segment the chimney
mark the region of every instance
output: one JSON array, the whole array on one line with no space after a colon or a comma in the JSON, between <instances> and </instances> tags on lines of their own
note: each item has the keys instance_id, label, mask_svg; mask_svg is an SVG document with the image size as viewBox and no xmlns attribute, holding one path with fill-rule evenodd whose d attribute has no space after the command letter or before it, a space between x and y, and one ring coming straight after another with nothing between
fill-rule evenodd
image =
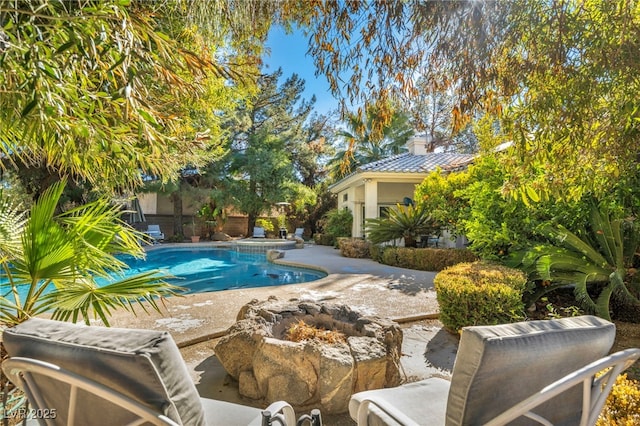
<instances>
[{"instance_id":1,"label":"chimney","mask_svg":"<svg viewBox=\"0 0 640 426\"><path fill-rule=\"evenodd\" d=\"M407 147L410 154L417 155L427 155L426 145L427 147L427 139L426 135L419 136L415 135L410 138L407 142Z\"/></svg>"}]
</instances>

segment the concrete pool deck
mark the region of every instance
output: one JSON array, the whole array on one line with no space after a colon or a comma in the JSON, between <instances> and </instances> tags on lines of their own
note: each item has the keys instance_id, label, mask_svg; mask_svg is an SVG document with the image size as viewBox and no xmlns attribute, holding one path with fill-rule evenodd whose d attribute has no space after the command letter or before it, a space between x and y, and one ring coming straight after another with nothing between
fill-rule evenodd
<instances>
[{"instance_id":1,"label":"concrete pool deck","mask_svg":"<svg viewBox=\"0 0 640 426\"><path fill-rule=\"evenodd\" d=\"M278 263L323 269L329 276L312 282L279 286L239 289L186 295L165 299L163 313L152 312L148 315L137 307L138 315L133 318L129 312L116 312L110 320L112 326L156 329L169 331L181 347L220 336L235 322L237 313L242 306L254 299L263 300L271 296L286 300L330 301L347 305L366 314L403 321L433 318L437 318L438 308L433 283L435 273L398 268L380 264L369 259L354 259L342 257L339 251L331 247L306 244L304 249L286 250L284 257ZM213 244L202 243L193 245L199 247L214 246ZM180 244L176 246L185 247L189 244ZM168 244L161 247L172 246Z\"/></svg>"}]
</instances>

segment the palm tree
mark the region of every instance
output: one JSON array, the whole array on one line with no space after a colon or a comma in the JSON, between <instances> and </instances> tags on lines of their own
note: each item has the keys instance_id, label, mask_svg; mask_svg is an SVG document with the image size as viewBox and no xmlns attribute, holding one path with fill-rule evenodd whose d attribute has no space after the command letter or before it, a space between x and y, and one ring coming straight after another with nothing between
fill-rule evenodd
<instances>
[{"instance_id":1,"label":"palm tree","mask_svg":"<svg viewBox=\"0 0 640 426\"><path fill-rule=\"evenodd\" d=\"M345 143L344 147L338 150L329 165L332 175L338 178L343 177L353 172L358 166L382 159L391 155L395 155L404 151L404 145L410 137L414 134L414 130L405 114L396 111L388 121L384 121L377 110L369 108L364 119L357 114L353 113L346 114L346 129L338 132L337 136L342 138ZM379 123L386 123L379 127Z\"/></svg>"},{"instance_id":2,"label":"palm tree","mask_svg":"<svg viewBox=\"0 0 640 426\"><path fill-rule=\"evenodd\" d=\"M417 238L421 235L427 235L433 233L435 225L430 216L425 209L411 205L404 207L398 204L396 209L390 209L388 217L384 218L367 219L366 223L367 239L375 244L379 244L401 238L404 238L404 247L417 247Z\"/></svg>"},{"instance_id":3,"label":"palm tree","mask_svg":"<svg viewBox=\"0 0 640 426\"><path fill-rule=\"evenodd\" d=\"M154 271L114 281L111 275L123 271L128 266L114 255L119 253L141 257L144 253L138 242L143 236L131 228L120 219L121 210L104 198L62 213L55 212L66 182L55 183L45 191L28 212L21 212L0 194L0 306L0 323L12 325L22 322L33 316L46 312L52 313L53 319L77 321L81 316L87 324L91 317L99 317L105 325L109 325L108 318L112 309L123 308L135 313L134 307L137 303L146 312L145 300L154 310L159 311L158 298L174 295L179 288L165 282L160 272ZM106 285L100 287L95 280L99 277L113 280Z\"/></svg>"}]
</instances>

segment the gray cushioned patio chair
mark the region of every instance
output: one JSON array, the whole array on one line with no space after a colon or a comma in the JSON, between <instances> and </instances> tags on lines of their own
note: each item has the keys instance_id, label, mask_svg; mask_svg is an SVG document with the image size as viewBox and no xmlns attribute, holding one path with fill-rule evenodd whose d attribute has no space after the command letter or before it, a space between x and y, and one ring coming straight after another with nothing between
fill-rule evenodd
<instances>
[{"instance_id":1,"label":"gray cushioned patio chair","mask_svg":"<svg viewBox=\"0 0 640 426\"><path fill-rule=\"evenodd\" d=\"M361 425L492 425L594 425L616 376L640 356L640 349L632 349L606 357L614 341L615 325L592 315L555 320L534 321L494 326L467 327L463 329L451 381L433 378L393 388L367 391L353 395L349 405L350 416ZM594 381L594 374L610 366L615 366L606 377Z\"/></svg>"},{"instance_id":2,"label":"gray cushioned patio chair","mask_svg":"<svg viewBox=\"0 0 640 426\"><path fill-rule=\"evenodd\" d=\"M161 230L159 225L157 224L148 224L147 229L144 233L148 235L149 237L155 241L165 240L165 236L164 234Z\"/></svg>"},{"instance_id":3,"label":"gray cushioned patio chair","mask_svg":"<svg viewBox=\"0 0 640 426\"><path fill-rule=\"evenodd\" d=\"M265 229L262 227L254 227L252 237L255 238L266 238Z\"/></svg>"},{"instance_id":4,"label":"gray cushioned patio chair","mask_svg":"<svg viewBox=\"0 0 640 426\"><path fill-rule=\"evenodd\" d=\"M41 319L31 319L3 332L3 342L11 358L3 363L3 369L16 385L24 389L33 408L56 411L55 419L48 419L46 424L63 425L82 425L101 424L116 425L139 424L220 425L259 425L263 422L260 409L226 402L200 398L175 342L167 332L86 326ZM290 405L279 401L266 408L274 414L279 412L287 425L295 425L295 414Z\"/></svg>"}]
</instances>

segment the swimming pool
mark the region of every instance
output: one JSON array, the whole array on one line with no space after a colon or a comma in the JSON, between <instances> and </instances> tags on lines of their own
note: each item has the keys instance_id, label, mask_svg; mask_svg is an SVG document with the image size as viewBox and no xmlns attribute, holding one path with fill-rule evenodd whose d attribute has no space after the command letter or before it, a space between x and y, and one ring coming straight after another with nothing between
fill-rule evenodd
<instances>
[{"instance_id":1,"label":"swimming pool","mask_svg":"<svg viewBox=\"0 0 640 426\"><path fill-rule=\"evenodd\" d=\"M278 265L267 261L265 254L245 253L230 249L212 248L160 248L148 251L146 259L127 258L123 259L130 267L126 272L125 276L157 269L178 278L167 281L186 288L186 293L195 293L245 288L261 287L301 283L312 281L325 277L326 273L316 270Z\"/></svg>"},{"instance_id":2,"label":"swimming pool","mask_svg":"<svg viewBox=\"0 0 640 426\"><path fill-rule=\"evenodd\" d=\"M154 270L159 270L176 278L165 280L184 288L184 294L247 288L273 286L309 282L325 277L326 273L316 270L279 265L266 261L266 254L246 253L238 252L233 249L226 249L206 247L185 248L175 247L161 247L147 252L146 259L139 259L129 256L120 257L129 267L121 276L127 277ZM19 286L19 293L23 301L28 290L27 286ZM97 278L97 282L102 285L107 283L107 279ZM4 294L8 291L3 284L0 294Z\"/></svg>"}]
</instances>

